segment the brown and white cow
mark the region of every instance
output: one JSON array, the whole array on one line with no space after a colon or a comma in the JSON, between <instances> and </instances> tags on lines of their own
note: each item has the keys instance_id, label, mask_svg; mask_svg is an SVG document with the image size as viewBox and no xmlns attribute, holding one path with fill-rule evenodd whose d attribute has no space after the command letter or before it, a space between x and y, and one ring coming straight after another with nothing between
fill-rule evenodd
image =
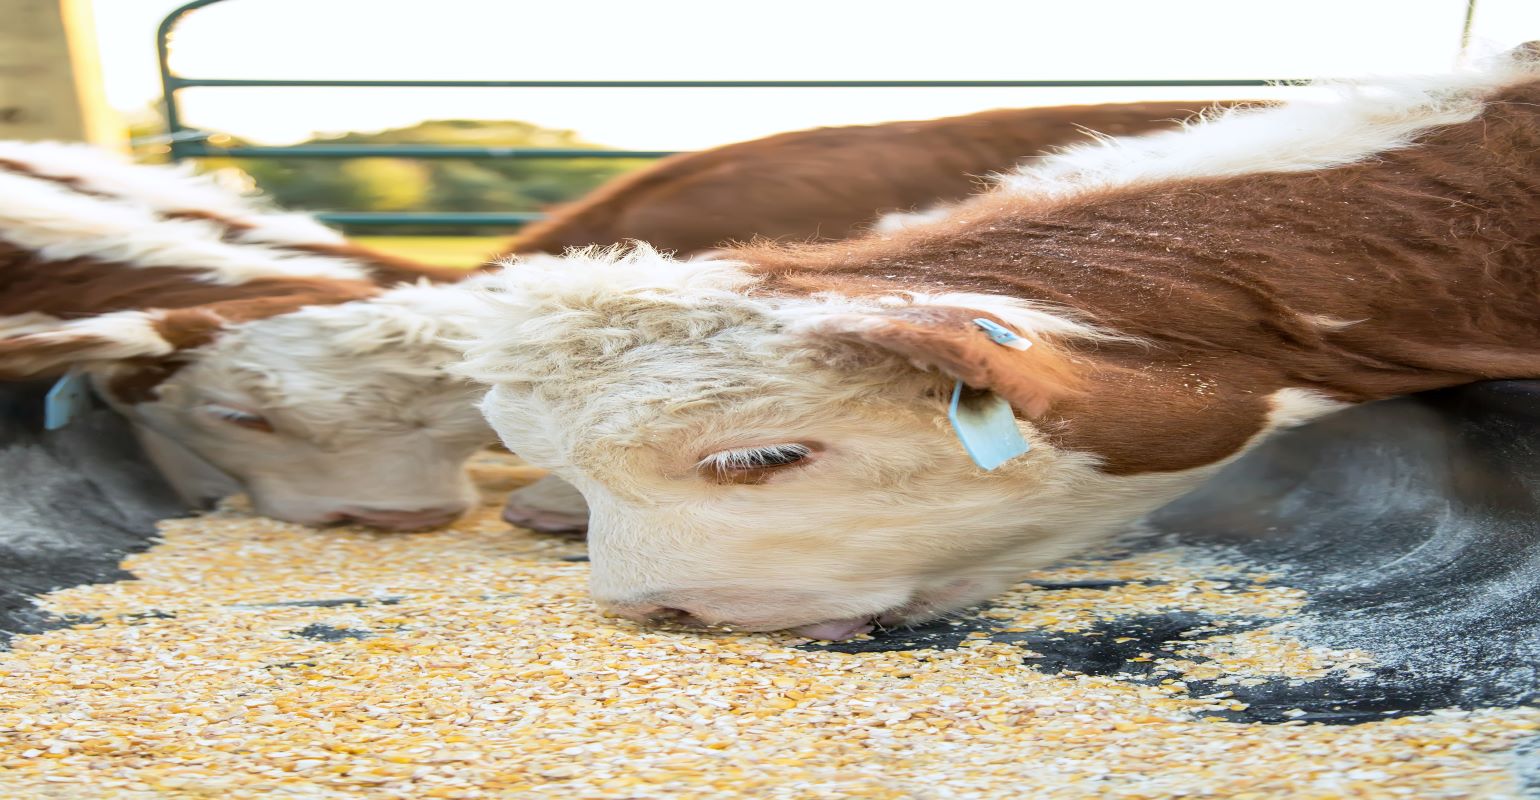
<instances>
[{"instance_id":1,"label":"brown and white cow","mask_svg":"<svg viewBox=\"0 0 1540 800\"><path fill-rule=\"evenodd\" d=\"M1026 570L1090 544L1192 488L1273 431L1354 403L1485 379L1540 378L1540 70L1519 57L1483 74L1342 88L1340 100L1225 113L1182 130L1085 146L1026 167L941 220L883 237L789 247L742 247L717 260L681 263L646 249L575 254L562 264L514 265L488 295L463 372L492 386L482 406L508 446L574 483L592 504L593 595L603 607L637 619L672 618L833 638L933 617L999 593ZM972 462L947 422L948 399L960 383L964 406L1007 400L1030 450L990 472ZM995 344L975 320L1002 326L1032 346Z\"/></svg>"},{"instance_id":2,"label":"brown and white cow","mask_svg":"<svg viewBox=\"0 0 1540 800\"><path fill-rule=\"evenodd\" d=\"M961 199L979 190L983 176L1010 169L1025 158L1102 135L1121 136L1174 126L1208 104L1188 102L1137 103L995 110L957 117L795 131L667 158L651 166L616 179L521 232L510 247L511 254L560 253L569 248L643 241L658 249L688 255L736 242L764 239L791 241L841 239L860 233L885 213L909 211Z\"/></svg>"},{"instance_id":3,"label":"brown and white cow","mask_svg":"<svg viewBox=\"0 0 1540 800\"><path fill-rule=\"evenodd\" d=\"M463 462L492 435L473 407L477 389L444 369L458 355L441 341L463 332L455 323L467 296L437 282L464 276L356 248L307 216L275 213L210 181L168 168L130 165L92 149L70 145L0 142L0 380L56 377L74 368L87 373L99 396L133 422L153 459L191 501L244 487L261 514L311 524L350 520L386 528L418 528L452 520L474 499Z\"/></svg>"},{"instance_id":4,"label":"brown and white cow","mask_svg":"<svg viewBox=\"0 0 1540 800\"><path fill-rule=\"evenodd\" d=\"M787 241L847 238L869 227L885 232L935 216L938 206L978 192L986 175L1006 171L1027 158L1100 136L1128 135L1174 126L1208 104L1187 102L1136 103L997 110L957 117L797 131L676 156L614 180L523 231L511 246L512 254L559 253L569 248L640 241L687 257L734 242L768 239ZM553 476L510 494L504 517L513 524L547 532L580 532L587 527L587 511L580 493Z\"/></svg>"}]
</instances>

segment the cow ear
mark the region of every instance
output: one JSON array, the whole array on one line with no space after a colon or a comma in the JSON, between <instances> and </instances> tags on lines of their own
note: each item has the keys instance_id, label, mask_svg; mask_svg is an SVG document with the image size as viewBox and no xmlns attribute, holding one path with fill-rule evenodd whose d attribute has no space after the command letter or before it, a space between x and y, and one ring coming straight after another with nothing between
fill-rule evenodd
<instances>
[{"instance_id":1,"label":"cow ear","mask_svg":"<svg viewBox=\"0 0 1540 800\"><path fill-rule=\"evenodd\" d=\"M202 345L213 340L224 321L217 313L200 307L165 311L121 311L75 320L54 320L6 329L5 320L0 319L0 381L57 375L73 367L130 361L142 362L164 358L178 351Z\"/></svg>"},{"instance_id":2,"label":"cow ear","mask_svg":"<svg viewBox=\"0 0 1540 800\"><path fill-rule=\"evenodd\" d=\"M866 313L829 315L808 323L803 330L810 335L866 345L905 359L920 370L938 370L974 389L993 391L1029 417L1041 416L1056 400L1077 393L1081 380L1074 365L1048 337L1016 329L989 313L960 307L914 305Z\"/></svg>"}]
</instances>

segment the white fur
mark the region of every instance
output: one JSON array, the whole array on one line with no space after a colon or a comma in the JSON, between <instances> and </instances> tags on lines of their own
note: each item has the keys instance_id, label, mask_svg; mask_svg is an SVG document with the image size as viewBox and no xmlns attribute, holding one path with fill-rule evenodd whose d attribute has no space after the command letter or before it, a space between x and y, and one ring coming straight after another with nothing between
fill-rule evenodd
<instances>
[{"instance_id":1,"label":"white fur","mask_svg":"<svg viewBox=\"0 0 1540 800\"><path fill-rule=\"evenodd\" d=\"M871 298L852 298L829 292L810 297L777 297L755 291L759 280L736 261L700 259L680 261L640 243L633 247L589 248L570 252L567 257L539 256L507 260L501 273L466 285L500 311L482 319L464 371L486 381L537 380L545 366L500 357L500 343L517 341L535 347L550 343L560 324L595 323L598 331L584 331L583 349L622 347L623 343L597 340L611 334L634 340L635 334L619 326L609 327L596 323L627 315L627 308L672 308L667 318L649 316L634 320L649 326L640 336L651 335L653 327L686 330L691 337L706 336L722 312L730 309L732 320L758 319L780 334L800 337L816 331L864 324L883 325L882 311L907 306L939 306L969 308L993 314L1024 334L1042 334L1062 339L1116 337L1071 317L1071 312L1011 297L961 292L933 294L914 292ZM705 311L701 321L693 313L698 309Z\"/></svg>"},{"instance_id":2,"label":"white fur","mask_svg":"<svg viewBox=\"0 0 1540 800\"><path fill-rule=\"evenodd\" d=\"M125 359L168 355L175 349L154 327L155 314L136 311L125 311L74 320L60 320L40 314L23 315L28 323L12 326L0 324L0 371L17 375L32 375L58 371L64 363L80 364L110 362ZM61 344L72 345L63 355L52 347Z\"/></svg>"},{"instance_id":3,"label":"white fur","mask_svg":"<svg viewBox=\"0 0 1540 800\"><path fill-rule=\"evenodd\" d=\"M879 235L889 235L910 228L942 220L950 215L951 209L949 205L938 205L933 207L918 211L891 212L879 216L870 228L873 233Z\"/></svg>"},{"instance_id":4,"label":"white fur","mask_svg":"<svg viewBox=\"0 0 1540 800\"><path fill-rule=\"evenodd\" d=\"M49 142L0 141L0 158L22 162L41 175L75 179L85 189L129 200L157 212L204 211L254 227L238 236L239 240L280 244L343 244L342 236L307 215L271 211L260 197L243 195L240 191L222 184L218 176L195 174L189 165L173 166L133 165L111 152L84 145Z\"/></svg>"},{"instance_id":5,"label":"white fur","mask_svg":"<svg viewBox=\"0 0 1540 800\"><path fill-rule=\"evenodd\" d=\"M1130 137L1105 137L1029 163L998 179L1002 190L1042 198L1064 198L1108 189L1199 178L1219 178L1261 173L1310 171L1346 165L1409 146L1429 129L1470 121L1482 111L1487 95L1508 84L1535 77L1535 62L1512 61L1484 71L1392 81L1314 84L1337 90L1335 102L1298 101L1275 107L1220 110L1175 130Z\"/></svg>"},{"instance_id":6,"label":"white fur","mask_svg":"<svg viewBox=\"0 0 1540 800\"><path fill-rule=\"evenodd\" d=\"M1312 325L1326 331L1339 331L1363 323L1367 319L1345 320L1326 315L1308 314L1301 314L1300 318Z\"/></svg>"},{"instance_id":7,"label":"white fur","mask_svg":"<svg viewBox=\"0 0 1540 800\"><path fill-rule=\"evenodd\" d=\"M158 314L139 311L121 311L73 320L56 320L55 324L42 329L38 326L13 340L47 344L91 340L100 344L89 352L94 360L109 360L137 357L152 357L170 354L174 348L153 326Z\"/></svg>"},{"instance_id":8,"label":"white fur","mask_svg":"<svg viewBox=\"0 0 1540 800\"><path fill-rule=\"evenodd\" d=\"M1285 388L1273 393L1269 398L1272 407L1268 430L1298 426L1318 418L1347 408L1350 404L1330 399L1317 391L1295 388Z\"/></svg>"},{"instance_id":9,"label":"white fur","mask_svg":"<svg viewBox=\"0 0 1540 800\"><path fill-rule=\"evenodd\" d=\"M91 197L55 183L0 170L0 239L36 253L45 262L85 258L137 267L175 267L199 270L202 278L216 283L237 284L264 277L317 277L368 281L368 271L348 260L293 252L255 244L237 244L224 241L224 226L205 221L165 219L141 203Z\"/></svg>"},{"instance_id":10,"label":"white fur","mask_svg":"<svg viewBox=\"0 0 1540 800\"><path fill-rule=\"evenodd\" d=\"M0 340L55 329L61 322L60 318L37 312L28 312L17 315L0 316Z\"/></svg>"}]
</instances>

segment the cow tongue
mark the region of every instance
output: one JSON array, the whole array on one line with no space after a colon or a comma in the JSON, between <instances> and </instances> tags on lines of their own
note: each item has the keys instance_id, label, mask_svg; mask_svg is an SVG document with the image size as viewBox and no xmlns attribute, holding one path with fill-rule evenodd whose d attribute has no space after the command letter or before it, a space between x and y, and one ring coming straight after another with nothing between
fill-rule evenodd
<instances>
[{"instance_id":1,"label":"cow tongue","mask_svg":"<svg viewBox=\"0 0 1540 800\"><path fill-rule=\"evenodd\" d=\"M870 617L858 617L806 625L795 628L790 631L797 635L815 639L835 641L848 639L861 634L870 632L874 628Z\"/></svg>"}]
</instances>

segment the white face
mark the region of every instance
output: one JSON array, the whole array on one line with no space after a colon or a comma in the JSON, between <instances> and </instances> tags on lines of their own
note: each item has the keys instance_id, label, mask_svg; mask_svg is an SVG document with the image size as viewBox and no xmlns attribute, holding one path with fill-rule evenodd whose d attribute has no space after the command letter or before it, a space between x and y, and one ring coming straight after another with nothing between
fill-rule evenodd
<instances>
[{"instance_id":1,"label":"white face","mask_svg":"<svg viewBox=\"0 0 1540 800\"><path fill-rule=\"evenodd\" d=\"M638 619L674 618L752 630L792 629L823 638L843 638L871 627L921 621L986 599L1018 580L1024 571L1070 553L1191 487L1193 475L1109 478L1085 455L1057 451L1027 422L1020 425L1033 450L992 473L974 466L945 419L950 379L896 358L822 341L797 321L824 308L781 308L735 294L731 270L661 261L656 286L596 288L583 282L648 281L650 264L639 259L613 265L566 264L547 273L523 263L508 270L512 290L490 296L463 371L492 386L481 408L509 448L578 487L590 505L589 537L594 599L611 610ZM705 286L675 287L695 274Z\"/></svg>"},{"instance_id":2,"label":"white face","mask_svg":"<svg viewBox=\"0 0 1540 800\"><path fill-rule=\"evenodd\" d=\"M1024 571L1065 555L1159 505L1191 480L1110 478L1096 472L1085 457L1054 451L1028 427L1035 450L993 474L976 468L949 432L941 398L920 388L905 396L852 398L811 372L802 374L800 390L775 393L766 386L716 386L734 399L720 404L630 417L624 435L611 436L581 421L615 419L613 402L652 406L638 391L552 403L544 394L502 385L492 390L482 406L509 447L575 484L589 501L593 594L599 603L627 616L657 619L687 615L702 623L758 630L793 628L824 638L841 638L877 625L917 622L984 600L1016 582Z\"/></svg>"},{"instance_id":3,"label":"white face","mask_svg":"<svg viewBox=\"0 0 1540 800\"><path fill-rule=\"evenodd\" d=\"M1016 423L1032 449L991 472L977 467L954 436L945 412L955 375L970 369L1026 413L1039 413L1059 374L1051 337L1097 336L1097 332L1008 297L958 294L868 298L779 298L756 291L755 278L732 261L679 263L639 245L628 251L584 251L559 260L516 263L479 295L482 307L466 312L475 335L457 371L491 387L480 407L509 448L575 486L588 502L593 597L606 609L638 620L674 620L755 630L790 629L819 638L845 638L875 626L918 622L982 601L1018 581L1024 572L1083 548L1196 486L1218 463L1181 471L1110 476L1093 455L1058 449L1027 420ZM972 320L985 313L1044 347L1003 348L983 336Z\"/></svg>"},{"instance_id":4,"label":"white face","mask_svg":"<svg viewBox=\"0 0 1540 800\"><path fill-rule=\"evenodd\" d=\"M154 398L134 403L113 401L114 406L136 424L172 442L236 480L262 515L313 525L352 521L388 529L415 529L448 523L469 507L476 497L464 469L466 460L493 437L474 405L481 389L442 370L455 354L438 346L388 336L366 346L337 333L350 310L327 309L325 314L302 312L246 324L221 335L214 343L189 354L190 362L156 387Z\"/></svg>"}]
</instances>

